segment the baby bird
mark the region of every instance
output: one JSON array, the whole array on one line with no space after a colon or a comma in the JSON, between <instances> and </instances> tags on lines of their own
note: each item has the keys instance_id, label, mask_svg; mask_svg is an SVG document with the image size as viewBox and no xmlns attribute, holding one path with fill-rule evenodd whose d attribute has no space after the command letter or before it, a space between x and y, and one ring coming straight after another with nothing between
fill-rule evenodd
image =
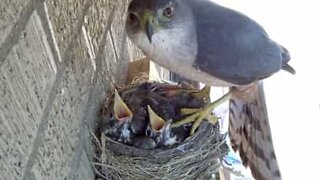
<instances>
[{"instance_id":1,"label":"baby bird","mask_svg":"<svg viewBox=\"0 0 320 180\"><path fill-rule=\"evenodd\" d=\"M112 117L109 119L107 121L103 132L110 137L115 140L119 142L127 143L131 143L131 138L133 135L130 129L130 125L132 120L133 114L126 104L124 102L120 96L117 90L115 88L114 100Z\"/></svg>"},{"instance_id":2,"label":"baby bird","mask_svg":"<svg viewBox=\"0 0 320 180\"><path fill-rule=\"evenodd\" d=\"M172 121L170 120L166 121L164 120L154 112L150 106L148 104L149 123L149 124L146 130L146 135L151 138L156 142L156 146L158 147L163 146L169 146L173 145L178 142L177 139L176 135L173 134L171 126Z\"/></svg>"}]
</instances>

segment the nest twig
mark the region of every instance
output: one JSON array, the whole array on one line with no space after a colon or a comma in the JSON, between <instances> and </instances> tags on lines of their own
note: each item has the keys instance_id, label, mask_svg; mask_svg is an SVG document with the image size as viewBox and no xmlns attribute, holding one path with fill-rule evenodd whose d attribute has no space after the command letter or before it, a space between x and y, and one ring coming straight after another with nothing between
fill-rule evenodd
<instances>
[{"instance_id":1,"label":"nest twig","mask_svg":"<svg viewBox=\"0 0 320 180\"><path fill-rule=\"evenodd\" d=\"M218 124L214 125L207 122L203 122L194 135L188 138L183 142L172 147L166 147L149 150L141 149L131 146L119 143L107 137L103 134L98 134L100 142L96 142L96 150L97 158L93 164L97 172L97 177L104 179L139 179L170 179L175 180L192 179L196 179L205 174L211 174L215 172L220 165L219 159L228 152L228 148L225 142L225 136L220 134Z\"/></svg>"},{"instance_id":2,"label":"nest twig","mask_svg":"<svg viewBox=\"0 0 320 180\"><path fill-rule=\"evenodd\" d=\"M143 150L134 147L119 143L103 135L101 136L103 140L101 146L97 146L99 157L93 164L97 170L97 176L104 179L114 179L118 180L123 179L180 179L195 179L204 174L211 174L215 172L220 165L219 159L228 152L228 148L225 142L225 137L219 133L219 125L213 126L205 122L204 122L194 136L191 137L181 144L173 148L166 149Z\"/></svg>"}]
</instances>

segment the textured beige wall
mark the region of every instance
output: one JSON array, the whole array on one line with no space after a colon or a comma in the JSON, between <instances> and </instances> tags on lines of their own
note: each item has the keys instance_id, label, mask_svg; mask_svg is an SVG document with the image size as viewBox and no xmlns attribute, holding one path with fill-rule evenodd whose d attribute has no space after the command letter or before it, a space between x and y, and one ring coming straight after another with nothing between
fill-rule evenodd
<instances>
[{"instance_id":1,"label":"textured beige wall","mask_svg":"<svg viewBox=\"0 0 320 180\"><path fill-rule=\"evenodd\" d=\"M115 84L122 84L126 77L127 64L129 60L138 58L139 54L128 41L125 35L123 26L128 0L60 0L1 0L0 5L0 169L1 179L93 179L93 173L90 162L91 157L90 132L94 126L100 105L107 91Z\"/></svg>"}]
</instances>

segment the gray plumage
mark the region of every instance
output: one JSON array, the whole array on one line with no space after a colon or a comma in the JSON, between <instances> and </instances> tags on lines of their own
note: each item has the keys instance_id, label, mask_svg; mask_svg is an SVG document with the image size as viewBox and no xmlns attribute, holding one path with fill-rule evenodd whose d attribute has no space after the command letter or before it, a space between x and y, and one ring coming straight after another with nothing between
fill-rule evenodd
<instances>
[{"instance_id":1,"label":"gray plumage","mask_svg":"<svg viewBox=\"0 0 320 180\"><path fill-rule=\"evenodd\" d=\"M204 83L208 85L232 87L233 98L230 103L230 126L229 131L234 148L239 150L243 161L251 169L253 176L257 179L281 179L279 167L275 156L264 97L263 87L257 82L283 69L294 74L294 69L289 65L290 55L287 49L270 39L266 32L258 23L241 13L219 5L208 0L133 0L130 4L128 10L128 19L126 25L126 30L129 37L147 56L160 65L188 79Z\"/></svg>"},{"instance_id":2,"label":"gray plumage","mask_svg":"<svg viewBox=\"0 0 320 180\"><path fill-rule=\"evenodd\" d=\"M280 70L283 65L283 60L281 54L281 48L274 41L270 40L267 34L261 26L246 16L238 12L218 5L209 1L204 1L201 3L191 0L186 0L190 5L195 20L194 20L197 33L198 51L197 57L194 65L203 71L226 81L236 84L244 85L269 76ZM211 18L202 18L204 17L213 17Z\"/></svg>"},{"instance_id":3,"label":"gray plumage","mask_svg":"<svg viewBox=\"0 0 320 180\"><path fill-rule=\"evenodd\" d=\"M143 9L148 9L154 12L154 15L158 21L160 28L156 29L152 37L152 43L150 43L144 30L139 25L139 23L134 26L127 22L126 28L129 36L134 43L147 55L159 64L189 79L197 81L201 79L203 83L219 86L229 86L249 84L253 82L267 77L278 71L283 67L288 71L288 63L290 56L287 50L270 39L262 27L254 21L241 13L219 5L207 0L158 0L152 1L136 0L131 3L129 7L129 12L136 12L137 16L143 12ZM163 18L159 12L164 6L171 2L174 8L175 14L170 20Z\"/></svg>"}]
</instances>

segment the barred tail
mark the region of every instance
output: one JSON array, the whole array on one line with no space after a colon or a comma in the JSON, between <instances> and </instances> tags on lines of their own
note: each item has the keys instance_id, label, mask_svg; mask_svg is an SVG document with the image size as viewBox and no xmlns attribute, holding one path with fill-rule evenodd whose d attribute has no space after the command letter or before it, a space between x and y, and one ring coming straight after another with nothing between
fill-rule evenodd
<instances>
[{"instance_id":1,"label":"barred tail","mask_svg":"<svg viewBox=\"0 0 320 180\"><path fill-rule=\"evenodd\" d=\"M238 150L244 165L250 167L253 177L258 180L277 180L281 179L281 176L275 153L272 140L268 117L262 82L258 82L251 87L248 92L248 89L244 90L236 87L232 89L233 95L229 105L230 111L230 119L229 132L232 146L235 151Z\"/></svg>"}]
</instances>

